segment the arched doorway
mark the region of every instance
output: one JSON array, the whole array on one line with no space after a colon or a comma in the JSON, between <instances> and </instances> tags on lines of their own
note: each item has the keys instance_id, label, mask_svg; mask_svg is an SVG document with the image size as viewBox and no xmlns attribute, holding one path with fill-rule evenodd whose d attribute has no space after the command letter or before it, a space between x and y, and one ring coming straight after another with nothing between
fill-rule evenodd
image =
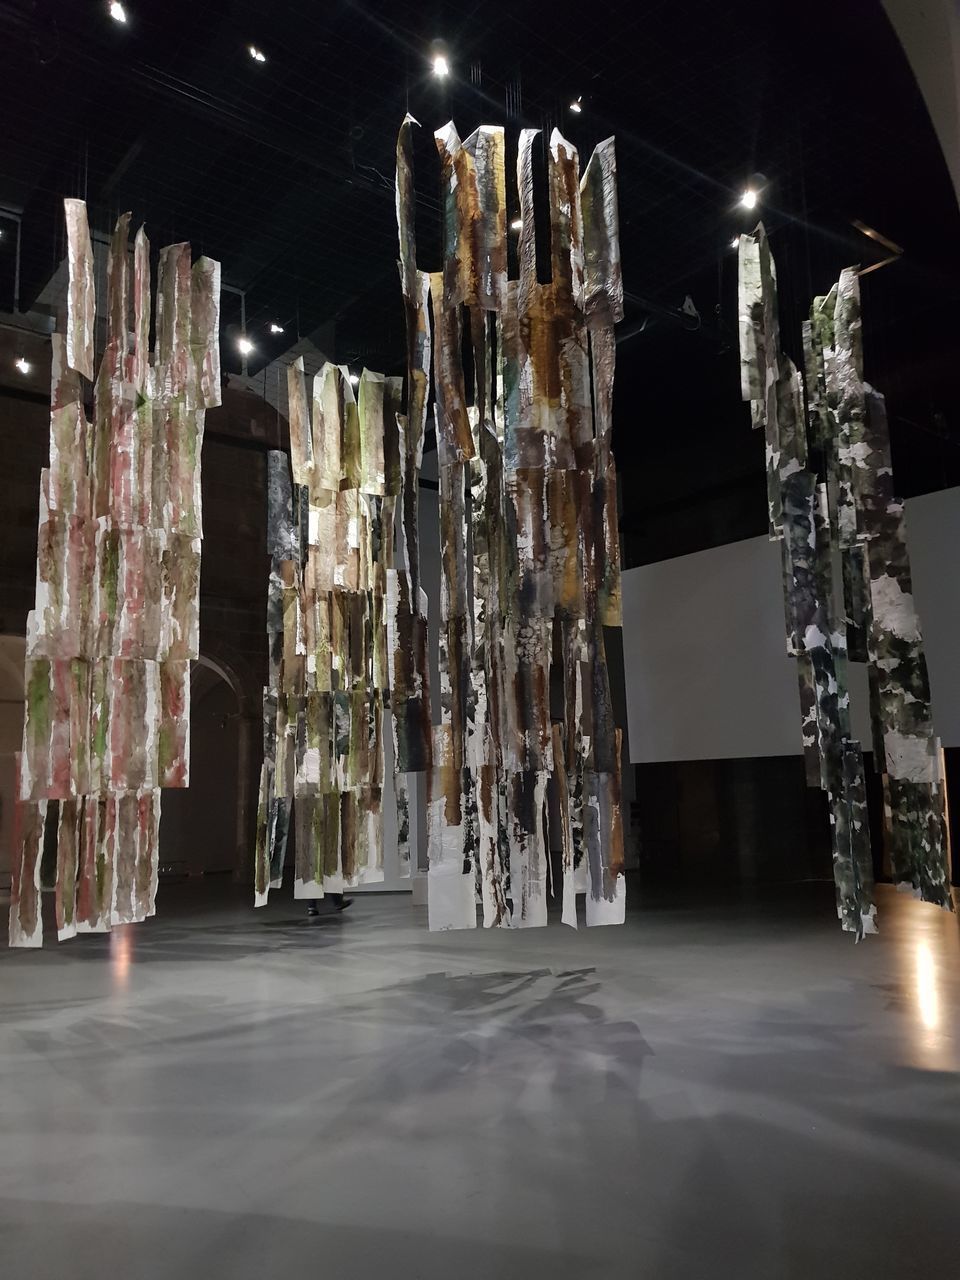
<instances>
[{"instance_id":1,"label":"arched doorway","mask_svg":"<svg viewBox=\"0 0 960 1280\"><path fill-rule=\"evenodd\" d=\"M202 655L193 667L191 686L190 786L183 790L164 790L160 831L160 876L193 875L235 871L237 863L238 791L243 750L243 728L239 695L232 676L214 660Z\"/></svg>"}]
</instances>

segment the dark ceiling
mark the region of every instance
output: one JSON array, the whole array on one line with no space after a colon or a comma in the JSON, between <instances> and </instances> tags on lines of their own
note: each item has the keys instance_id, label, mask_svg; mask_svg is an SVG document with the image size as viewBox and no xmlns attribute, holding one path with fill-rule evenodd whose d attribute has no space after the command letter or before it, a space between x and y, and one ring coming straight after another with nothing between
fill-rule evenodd
<instances>
[{"instance_id":1,"label":"dark ceiling","mask_svg":"<svg viewBox=\"0 0 960 1280\"><path fill-rule=\"evenodd\" d=\"M222 260L225 281L246 293L247 326L261 363L279 356L290 342L335 319L337 359L397 370L403 354L393 197L394 138L406 109L418 118L419 243L422 267L440 264L433 130L452 116L464 136L480 122L504 122L514 143L520 126L559 127L586 153L604 136L617 135L627 317L620 349L616 429L621 468L651 490L647 513L710 500L714 489L745 484L745 526L762 514L763 469L737 394L735 256L729 242L748 217L736 208L737 193L758 173L767 180L762 212L778 259L786 340L795 352L811 294L826 291L842 266L883 255L850 225L856 217L905 247L902 261L864 278L868 373L890 396L898 477L904 493L960 482L956 456L960 429L952 380L958 336L960 212L923 102L879 0L808 0L804 5L613 0L605 4L389 3L129 0L127 26L110 21L106 0L0 0L1 202L23 209L21 305L27 307L63 256L62 196L86 196L94 225L105 230L123 209L144 221L155 246L179 238ZM439 36L448 46L453 75L442 83L429 74L430 41ZM225 310L225 364L230 367L239 316L235 298ZM250 58L250 43L264 50L265 63ZM284 325L282 338L268 335L271 320ZM688 294L697 316L679 314ZM648 555L641 528L636 556Z\"/></svg>"}]
</instances>

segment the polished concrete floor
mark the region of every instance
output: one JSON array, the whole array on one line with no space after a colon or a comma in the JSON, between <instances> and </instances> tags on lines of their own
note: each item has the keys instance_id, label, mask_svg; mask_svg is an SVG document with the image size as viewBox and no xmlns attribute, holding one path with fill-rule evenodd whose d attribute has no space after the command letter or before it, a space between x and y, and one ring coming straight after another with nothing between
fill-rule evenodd
<instances>
[{"instance_id":1,"label":"polished concrete floor","mask_svg":"<svg viewBox=\"0 0 960 1280\"><path fill-rule=\"evenodd\" d=\"M113 934L0 958L0 1273L13 1277L250 1278L521 1278L900 1278L956 1275L960 1168L960 947L956 918L882 891L881 935L855 947L832 920L830 886L808 886L771 901L632 909L624 929L428 935L423 910L398 897L362 898L343 916L310 923L285 895L258 914L227 885L162 886L157 920Z\"/></svg>"}]
</instances>

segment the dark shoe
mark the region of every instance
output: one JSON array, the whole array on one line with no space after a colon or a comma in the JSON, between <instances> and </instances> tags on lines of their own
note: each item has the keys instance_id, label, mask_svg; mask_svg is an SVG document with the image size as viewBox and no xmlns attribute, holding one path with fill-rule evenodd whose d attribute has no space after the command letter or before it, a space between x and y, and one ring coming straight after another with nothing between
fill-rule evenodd
<instances>
[{"instance_id":1,"label":"dark shoe","mask_svg":"<svg viewBox=\"0 0 960 1280\"><path fill-rule=\"evenodd\" d=\"M310 900L308 904L307 911L308 917L317 917L319 914L319 909L316 900Z\"/></svg>"},{"instance_id":2,"label":"dark shoe","mask_svg":"<svg viewBox=\"0 0 960 1280\"><path fill-rule=\"evenodd\" d=\"M341 896L339 901L336 905L336 910L341 911L352 905L353 899Z\"/></svg>"}]
</instances>

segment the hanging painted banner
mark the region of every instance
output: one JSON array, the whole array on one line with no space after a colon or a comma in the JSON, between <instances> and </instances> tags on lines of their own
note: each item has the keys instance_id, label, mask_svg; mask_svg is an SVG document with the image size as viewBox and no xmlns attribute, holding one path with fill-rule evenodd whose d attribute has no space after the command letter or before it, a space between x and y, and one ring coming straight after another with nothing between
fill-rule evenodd
<instances>
[{"instance_id":1,"label":"hanging painted banner","mask_svg":"<svg viewBox=\"0 0 960 1280\"><path fill-rule=\"evenodd\" d=\"M66 200L69 276L66 334L53 334L50 457L41 478L36 599L27 624L24 728L10 914L10 945L41 945L40 856L45 821L57 820L56 921L60 940L153 915L157 881L160 790L189 785L190 661L198 657L201 538L200 459L206 409L220 403L219 336L220 266L204 256L192 263L189 244L170 245L160 251L153 353L148 349L151 324L150 250L142 227L130 255L128 214L119 217L108 252L104 351L95 381L93 422L86 418L83 378L93 379L95 338L94 260L84 203Z\"/></svg>"},{"instance_id":2,"label":"hanging painted banner","mask_svg":"<svg viewBox=\"0 0 960 1280\"><path fill-rule=\"evenodd\" d=\"M533 156L539 131L521 131L518 162L519 217L518 279L508 277L504 130L484 125L462 142L452 122L437 132L443 218L443 267L430 277L417 270L412 145L413 118L406 117L397 144L397 195L401 277L408 327L408 424L418 457L422 446L432 361L441 522L440 722L433 730L428 809L430 929L476 928L479 906L485 926L543 926L553 885L550 846L560 851L562 920L577 926L577 894L586 894L586 924L622 923L624 911L623 836L620 795L620 731L614 726L602 628L621 624L616 474L611 446L615 324L623 315L613 139L599 144L581 177L577 151L555 130L547 151L551 283L539 283L535 253Z\"/></svg>"},{"instance_id":3,"label":"hanging painted banner","mask_svg":"<svg viewBox=\"0 0 960 1280\"><path fill-rule=\"evenodd\" d=\"M814 299L810 320L803 325L805 380L780 349L775 267L763 225L739 238L740 349L743 398L750 401L753 423L765 430L771 538L782 539L788 652L797 657L807 781L826 790L830 807L838 914L844 928L860 937L876 930L870 834L866 810L863 751L851 735L846 663L863 660L869 667L874 765L883 781L888 851L896 884L924 900L952 910L948 879L944 781L940 745L933 732L929 685L918 619L914 608L902 506L895 498L884 398L863 381L859 278L855 269L845 269L830 294Z\"/></svg>"},{"instance_id":4,"label":"hanging painted banner","mask_svg":"<svg viewBox=\"0 0 960 1280\"><path fill-rule=\"evenodd\" d=\"M405 476L415 488L419 463L408 458L405 425L399 414L402 381L364 370L355 396L348 369L326 363L313 379L311 414L301 358L287 369L291 455L275 450L268 455L268 549L271 560L268 602L269 682L264 692L264 745L256 849L255 905L265 905L270 889L281 886L290 825L294 824L296 898L314 899L349 886L383 880L384 714L392 695L396 794L401 874L410 872L408 774L428 766L424 748L429 721L425 619L412 612L410 575L397 569L394 554L398 510L403 521ZM408 545L416 547L416 521L406 535Z\"/></svg>"}]
</instances>

